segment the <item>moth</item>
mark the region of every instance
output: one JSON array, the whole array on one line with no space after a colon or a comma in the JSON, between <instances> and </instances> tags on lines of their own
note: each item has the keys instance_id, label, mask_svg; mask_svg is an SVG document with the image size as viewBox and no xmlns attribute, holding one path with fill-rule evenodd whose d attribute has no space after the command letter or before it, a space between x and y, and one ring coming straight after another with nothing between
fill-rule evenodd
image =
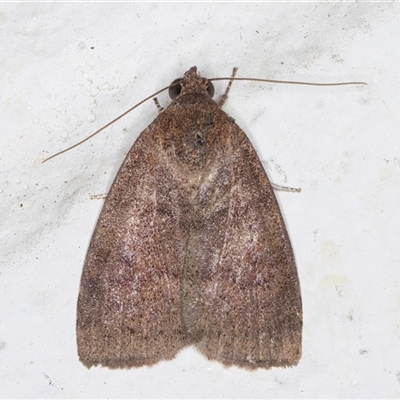
<instances>
[{"instance_id":1,"label":"moth","mask_svg":"<svg viewBox=\"0 0 400 400\"><path fill-rule=\"evenodd\" d=\"M138 367L172 359L182 348L193 345L206 357L228 366L236 366L248 369L295 366L301 357L302 328L302 306L300 286L292 248L274 192L255 150L242 130L211 97L212 83L198 74L196 67L192 67L171 88L178 89L176 97L140 135L127 155L109 191L90 243L83 269L78 299L76 332L79 358L86 367L100 365L112 368Z\"/></svg>"}]
</instances>

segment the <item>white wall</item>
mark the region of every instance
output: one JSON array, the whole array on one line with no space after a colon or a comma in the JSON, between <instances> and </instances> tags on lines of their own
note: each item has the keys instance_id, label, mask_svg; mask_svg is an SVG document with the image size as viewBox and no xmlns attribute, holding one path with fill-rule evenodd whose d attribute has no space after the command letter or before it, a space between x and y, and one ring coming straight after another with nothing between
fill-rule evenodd
<instances>
[{"instance_id":1,"label":"white wall","mask_svg":"<svg viewBox=\"0 0 400 400\"><path fill-rule=\"evenodd\" d=\"M0 8L0 129L1 254L0 263L0 397L262 397L400 397L399 231L400 57L399 47L400 5L387 3L157 3L1 3ZM194 64L205 77L229 76L233 66L239 66L239 76L316 81L363 80L368 86L325 88L244 83L234 83L225 110L234 117L253 143L274 183L303 188L300 194L277 192L295 252L302 289L304 313L303 358L296 368L250 372L209 362L191 348L180 353L176 359L148 368L119 371L100 368L85 369L77 360L75 340L75 308L83 260L103 200L91 200L90 195L106 193L127 151L140 133L158 114L151 100L89 142L42 165L43 158L76 143L157 89L167 85ZM227 83L216 83L217 93L222 93ZM158 97L163 106L169 103L165 93Z\"/></svg>"}]
</instances>

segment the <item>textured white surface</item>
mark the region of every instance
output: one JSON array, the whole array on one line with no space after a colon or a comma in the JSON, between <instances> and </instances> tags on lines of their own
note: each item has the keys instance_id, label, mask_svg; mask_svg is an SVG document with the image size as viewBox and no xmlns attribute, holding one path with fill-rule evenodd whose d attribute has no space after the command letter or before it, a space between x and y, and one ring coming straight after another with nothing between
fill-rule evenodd
<instances>
[{"instance_id":1,"label":"textured white surface","mask_svg":"<svg viewBox=\"0 0 400 400\"><path fill-rule=\"evenodd\" d=\"M399 240L400 156L399 85L400 55L398 48L400 4L278 3L155 4L145 3L46 3L4 4L0 4L1 91L0 184L1 198L0 315L0 397L255 397L400 397L400 251ZM233 66L239 66L239 76L316 81L364 80L367 87L324 88L243 83L234 83L225 109L248 134L274 183L303 188L300 194L277 192L295 252L303 295L304 319L303 357L297 368L250 372L209 362L190 348L180 353L176 359L148 368L126 370L86 369L77 360L75 340L75 308L84 256L103 201L90 199L91 194L106 193L125 155L140 132L156 117L157 111L151 100L86 144L42 165L42 159L84 138L146 96L167 85L194 64L205 77L229 76ZM226 83L216 83L217 94L223 92ZM169 103L166 93L159 96L161 104Z\"/></svg>"}]
</instances>

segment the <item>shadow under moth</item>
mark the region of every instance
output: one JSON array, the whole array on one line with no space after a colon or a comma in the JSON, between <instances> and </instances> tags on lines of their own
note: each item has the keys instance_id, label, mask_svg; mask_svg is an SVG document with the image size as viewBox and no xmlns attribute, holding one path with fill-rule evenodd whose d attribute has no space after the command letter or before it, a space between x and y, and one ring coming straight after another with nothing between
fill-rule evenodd
<instances>
[{"instance_id":1,"label":"shadow under moth","mask_svg":"<svg viewBox=\"0 0 400 400\"><path fill-rule=\"evenodd\" d=\"M282 216L271 185L255 150L245 134L211 97L212 83L197 73L196 67L192 67L172 86L174 99L140 135L127 155L109 191L88 249L81 280L77 311L77 339L79 358L86 367L101 365L112 368L140 367L171 359L184 347L193 345L210 360L249 369L295 366L301 357L302 307L299 281L292 249Z\"/></svg>"}]
</instances>

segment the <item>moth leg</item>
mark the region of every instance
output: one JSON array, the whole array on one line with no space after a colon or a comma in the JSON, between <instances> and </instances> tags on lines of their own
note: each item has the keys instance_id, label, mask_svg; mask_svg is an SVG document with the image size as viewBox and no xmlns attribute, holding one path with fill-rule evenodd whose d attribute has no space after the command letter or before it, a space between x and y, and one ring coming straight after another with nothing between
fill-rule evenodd
<instances>
[{"instance_id":1,"label":"moth leg","mask_svg":"<svg viewBox=\"0 0 400 400\"><path fill-rule=\"evenodd\" d=\"M296 188L284 186L276 184L275 184L271 182L271 185L274 190L278 191L295 192L301 192L301 188Z\"/></svg>"},{"instance_id":2,"label":"moth leg","mask_svg":"<svg viewBox=\"0 0 400 400\"><path fill-rule=\"evenodd\" d=\"M228 94L231 88L233 81L238 69L237 67L234 67L232 73L231 78L225 91L225 92L218 103L219 107L222 107L223 105L226 101L228 97Z\"/></svg>"},{"instance_id":3,"label":"moth leg","mask_svg":"<svg viewBox=\"0 0 400 400\"><path fill-rule=\"evenodd\" d=\"M90 195L90 199L92 200L96 200L105 199L107 197L107 193L103 194L98 194Z\"/></svg>"},{"instance_id":4,"label":"moth leg","mask_svg":"<svg viewBox=\"0 0 400 400\"><path fill-rule=\"evenodd\" d=\"M159 103L157 98L156 97L154 98L153 99L157 108L160 114L164 109L165 108L161 107L161 105Z\"/></svg>"}]
</instances>

